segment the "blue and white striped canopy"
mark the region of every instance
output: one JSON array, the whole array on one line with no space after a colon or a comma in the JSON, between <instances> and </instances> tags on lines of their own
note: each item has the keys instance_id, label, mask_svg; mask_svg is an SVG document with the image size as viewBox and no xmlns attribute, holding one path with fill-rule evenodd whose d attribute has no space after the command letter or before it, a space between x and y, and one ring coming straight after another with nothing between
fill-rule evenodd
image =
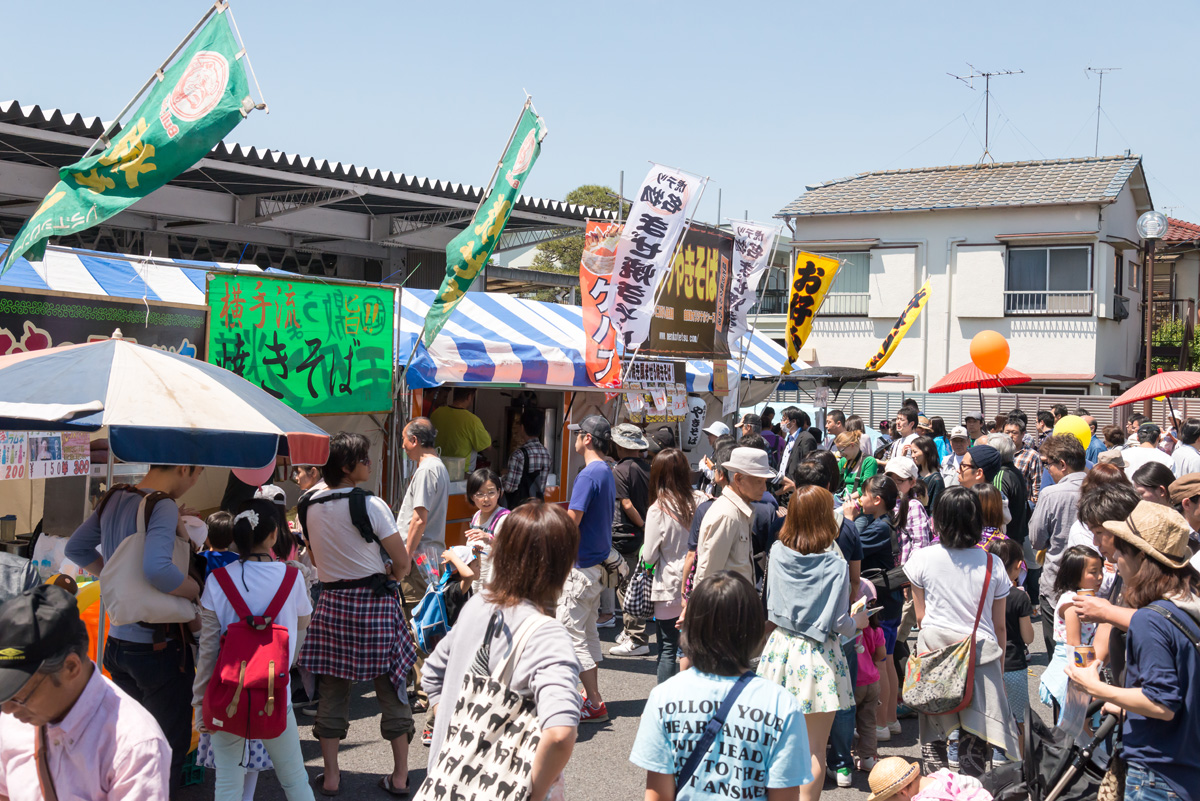
<instances>
[{"instance_id":1,"label":"blue and white striped canopy","mask_svg":"<svg viewBox=\"0 0 1200 801\"><path fill-rule=\"evenodd\" d=\"M410 387L431 387L449 383L502 383L593 388L586 375L581 307L518 299L506 294L469 292L456 308L430 350L419 344L406 377ZM397 358L401 367L407 363L436 292L432 290L402 290L400 334ZM769 379L778 378L787 353L771 339L756 331L749 335L749 348L743 373L746 378ZM713 369L710 361L692 360L687 362L687 387L689 392L711 391ZM728 367L730 380L737 370L737 359L731 360Z\"/></svg>"}]
</instances>

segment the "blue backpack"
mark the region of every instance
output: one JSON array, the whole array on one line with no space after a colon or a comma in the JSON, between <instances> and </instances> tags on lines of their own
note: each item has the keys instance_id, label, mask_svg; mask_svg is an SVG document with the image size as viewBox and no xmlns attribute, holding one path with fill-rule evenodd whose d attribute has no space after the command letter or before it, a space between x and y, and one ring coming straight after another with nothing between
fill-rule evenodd
<instances>
[{"instance_id":1,"label":"blue backpack","mask_svg":"<svg viewBox=\"0 0 1200 801\"><path fill-rule=\"evenodd\" d=\"M451 580L458 580L454 571L446 568L436 584L429 586L425 594L413 611L413 621L418 647L426 653L432 653L438 642L448 634L450 625L444 594Z\"/></svg>"}]
</instances>

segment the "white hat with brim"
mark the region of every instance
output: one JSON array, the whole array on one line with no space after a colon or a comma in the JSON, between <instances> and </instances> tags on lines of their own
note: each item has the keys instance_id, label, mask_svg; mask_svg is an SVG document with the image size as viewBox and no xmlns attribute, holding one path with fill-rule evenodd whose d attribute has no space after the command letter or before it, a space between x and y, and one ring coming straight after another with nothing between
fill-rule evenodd
<instances>
[{"instance_id":1,"label":"white hat with brim","mask_svg":"<svg viewBox=\"0 0 1200 801\"><path fill-rule=\"evenodd\" d=\"M770 467L767 453L760 448L748 447L738 447L733 449L731 457L720 466L728 473L740 473L753 477L767 479L775 478L777 472Z\"/></svg>"},{"instance_id":2,"label":"white hat with brim","mask_svg":"<svg viewBox=\"0 0 1200 801\"><path fill-rule=\"evenodd\" d=\"M728 425L721 421L715 421L707 427L703 429L704 432L719 437L729 435L731 432Z\"/></svg>"}]
</instances>

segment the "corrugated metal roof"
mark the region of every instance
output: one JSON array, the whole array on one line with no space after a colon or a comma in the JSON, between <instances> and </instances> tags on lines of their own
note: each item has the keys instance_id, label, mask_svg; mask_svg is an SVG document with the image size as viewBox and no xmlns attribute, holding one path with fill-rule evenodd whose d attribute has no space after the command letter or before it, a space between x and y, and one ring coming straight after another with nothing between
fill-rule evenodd
<instances>
[{"instance_id":1,"label":"corrugated metal roof","mask_svg":"<svg viewBox=\"0 0 1200 801\"><path fill-rule=\"evenodd\" d=\"M478 202L485 188L364 167L235 143L220 142L206 158L292 173L354 182L370 186L422 193L430 196ZM0 101L0 122L96 139L103 133L106 124L97 117L87 117L37 105L21 105L17 100ZM576 219L616 218L615 212L548 199L521 195L517 201L516 210L564 216Z\"/></svg>"},{"instance_id":2,"label":"corrugated metal roof","mask_svg":"<svg viewBox=\"0 0 1200 801\"><path fill-rule=\"evenodd\" d=\"M1140 162L1140 155L983 164L869 172L805 188L806 192L779 212L777 217L993 207L1052 205L1113 202Z\"/></svg>"}]
</instances>

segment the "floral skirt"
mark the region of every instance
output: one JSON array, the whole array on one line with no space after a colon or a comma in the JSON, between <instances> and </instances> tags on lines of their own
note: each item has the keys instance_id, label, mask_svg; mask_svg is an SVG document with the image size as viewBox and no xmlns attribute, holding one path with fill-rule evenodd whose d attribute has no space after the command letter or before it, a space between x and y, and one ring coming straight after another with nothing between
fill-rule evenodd
<instances>
[{"instance_id":1,"label":"floral skirt","mask_svg":"<svg viewBox=\"0 0 1200 801\"><path fill-rule=\"evenodd\" d=\"M757 674L787 689L798 701L802 712L806 714L834 712L851 708L854 704L854 695L847 660L836 635L820 643L776 628L770 636L759 661Z\"/></svg>"}]
</instances>

